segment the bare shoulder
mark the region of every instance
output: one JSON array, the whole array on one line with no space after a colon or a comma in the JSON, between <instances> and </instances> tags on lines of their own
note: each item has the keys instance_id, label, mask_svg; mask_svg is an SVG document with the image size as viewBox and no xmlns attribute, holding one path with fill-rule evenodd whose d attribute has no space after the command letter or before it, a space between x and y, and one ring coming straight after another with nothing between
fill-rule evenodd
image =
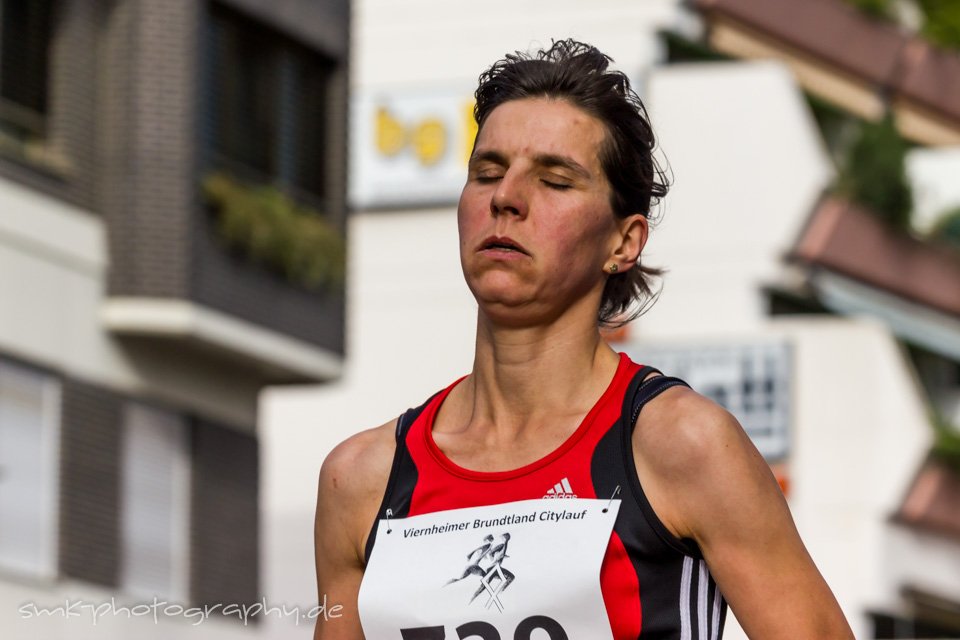
<instances>
[{"instance_id":1,"label":"bare shoulder","mask_svg":"<svg viewBox=\"0 0 960 640\"><path fill-rule=\"evenodd\" d=\"M395 449L395 439L396 419L382 425L356 433L340 443L330 451L323 463L320 472L321 488L328 488L335 494L347 499L356 499L372 489L370 485L381 479L385 482L389 473Z\"/></svg>"},{"instance_id":2,"label":"bare shoulder","mask_svg":"<svg viewBox=\"0 0 960 640\"><path fill-rule=\"evenodd\" d=\"M736 418L717 403L686 387L677 386L666 390L648 404L639 415L634 433L634 444L645 457L651 457L663 473L689 472L689 465L703 462L715 457L737 452L755 454L755 449Z\"/></svg>"},{"instance_id":3,"label":"bare shoulder","mask_svg":"<svg viewBox=\"0 0 960 640\"><path fill-rule=\"evenodd\" d=\"M316 517L318 535L325 531L331 533L335 531L346 536L359 555L363 545L366 529L374 518L388 480L395 448L396 419L382 425L356 433L340 443L330 451L320 468Z\"/></svg>"},{"instance_id":4,"label":"bare shoulder","mask_svg":"<svg viewBox=\"0 0 960 640\"><path fill-rule=\"evenodd\" d=\"M633 446L638 474L652 505L667 527L679 537L701 538L700 523L712 505L720 505L716 493L723 490L728 497L733 492L741 499L744 493L765 493L780 501L779 490L769 468L735 417L718 404L686 387L678 386L667 390L646 405L638 418L633 438Z\"/></svg>"}]
</instances>

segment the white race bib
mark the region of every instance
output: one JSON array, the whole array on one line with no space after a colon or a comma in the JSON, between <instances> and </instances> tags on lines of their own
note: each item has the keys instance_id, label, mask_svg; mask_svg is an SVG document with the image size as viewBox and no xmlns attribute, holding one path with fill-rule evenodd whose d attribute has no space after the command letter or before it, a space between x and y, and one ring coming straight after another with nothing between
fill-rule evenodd
<instances>
[{"instance_id":1,"label":"white race bib","mask_svg":"<svg viewBox=\"0 0 960 640\"><path fill-rule=\"evenodd\" d=\"M367 640L433 640L478 638L482 640L555 640L580 639L613 640L600 589L600 568L620 505L620 500L576 499L535 499L496 505L442 511L401 519L379 520L376 540L359 590L359 613Z\"/></svg>"}]
</instances>

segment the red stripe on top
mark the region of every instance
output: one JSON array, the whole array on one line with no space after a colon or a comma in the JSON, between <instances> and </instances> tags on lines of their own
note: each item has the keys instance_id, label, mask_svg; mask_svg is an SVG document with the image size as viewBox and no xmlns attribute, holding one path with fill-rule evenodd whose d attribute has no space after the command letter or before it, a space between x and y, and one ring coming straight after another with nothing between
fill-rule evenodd
<instances>
[{"instance_id":1,"label":"red stripe on top","mask_svg":"<svg viewBox=\"0 0 960 640\"><path fill-rule=\"evenodd\" d=\"M601 590L614 638L636 640L642 628L642 609L638 579L625 547L619 536L614 532L608 545L601 567L600 576Z\"/></svg>"},{"instance_id":2,"label":"red stripe on top","mask_svg":"<svg viewBox=\"0 0 960 640\"><path fill-rule=\"evenodd\" d=\"M476 471L462 467L448 458L435 443L432 433L435 418L441 404L462 378L452 384L434 398L411 426L406 437L407 447L418 473L408 515L412 516L439 511L504 503L543 497L555 484L566 477L578 498L596 498L591 475L591 461L597 443L619 418L623 399L630 381L640 367L621 353L618 368L606 390L587 414L577 429L556 449L540 459L516 469L492 472ZM614 533L611 537L601 568L601 590L616 640L636 639L640 632L641 610L637 577L620 538Z\"/></svg>"}]
</instances>

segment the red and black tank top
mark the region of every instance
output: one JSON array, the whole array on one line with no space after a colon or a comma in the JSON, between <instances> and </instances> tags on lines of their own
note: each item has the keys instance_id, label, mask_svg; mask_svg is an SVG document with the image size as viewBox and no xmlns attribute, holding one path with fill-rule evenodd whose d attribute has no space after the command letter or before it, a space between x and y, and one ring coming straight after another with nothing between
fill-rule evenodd
<instances>
[{"instance_id":1,"label":"red and black tank top","mask_svg":"<svg viewBox=\"0 0 960 640\"><path fill-rule=\"evenodd\" d=\"M577 498L602 499L618 497L620 504L603 557L597 582L611 635L615 640L644 639L715 640L721 636L727 607L694 541L674 537L653 511L640 484L634 462L631 438L636 419L645 404L669 387L686 383L676 378L661 376L643 380L656 369L638 366L623 353L611 383L574 432L559 447L541 459L517 469L495 472L480 472L460 467L444 455L432 438L432 428L438 409L457 381L420 406L404 413L398 421L396 453L386 490L365 550L367 560L375 552L379 526L387 518L399 523L412 516L521 501ZM463 575L466 579L480 580L482 572L474 562ZM461 624L460 637L489 637ZM403 638L455 637L439 633L432 635L403 634ZM514 575L500 571L499 582L509 586ZM487 538L486 552L497 542ZM505 539L498 548L507 557Z\"/></svg>"}]
</instances>

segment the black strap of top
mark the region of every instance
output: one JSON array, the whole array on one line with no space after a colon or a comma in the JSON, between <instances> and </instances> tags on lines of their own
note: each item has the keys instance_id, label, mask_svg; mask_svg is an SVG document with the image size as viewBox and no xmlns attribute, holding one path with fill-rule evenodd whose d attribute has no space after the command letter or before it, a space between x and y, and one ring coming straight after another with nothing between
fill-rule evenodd
<instances>
[{"instance_id":1,"label":"black strap of top","mask_svg":"<svg viewBox=\"0 0 960 640\"><path fill-rule=\"evenodd\" d=\"M638 478L632 445L632 436L641 410L647 403L669 388L676 386L690 386L679 378L661 375L647 379L645 378L652 372L660 373L655 368L643 367L631 383L632 397L629 390L624 402L625 408L628 398L630 405L629 422L622 431L622 449L629 475L628 482L637 503L650 524L664 542L673 549L691 557L702 558L702 554L693 540L675 538L662 522L649 502Z\"/></svg>"},{"instance_id":2,"label":"black strap of top","mask_svg":"<svg viewBox=\"0 0 960 640\"><path fill-rule=\"evenodd\" d=\"M398 416L395 434L398 444L404 443L406 433L418 417L426 408L442 391L438 391L433 394L422 404L416 407L410 408Z\"/></svg>"},{"instance_id":3,"label":"black strap of top","mask_svg":"<svg viewBox=\"0 0 960 640\"><path fill-rule=\"evenodd\" d=\"M403 443L406 430L412 422L407 420L408 417L415 409L409 409L398 416L395 435L398 444Z\"/></svg>"},{"instance_id":4,"label":"black strap of top","mask_svg":"<svg viewBox=\"0 0 960 640\"><path fill-rule=\"evenodd\" d=\"M643 381L636 389L632 400L629 427L632 432L640 412L645 404L667 389L676 386L690 386L684 381L675 377L661 375ZM650 367L643 367L637 375L641 380L652 372L661 373L657 369Z\"/></svg>"},{"instance_id":5,"label":"black strap of top","mask_svg":"<svg viewBox=\"0 0 960 640\"><path fill-rule=\"evenodd\" d=\"M398 417L395 433L396 439L396 446L386 488L383 495L380 506L372 524L365 547L364 559L368 560L373 548L378 529L379 520L386 516L386 511L392 504L395 511L395 517L404 517L405 508L409 507L409 495L403 494L399 505L393 504L394 494L401 475L406 478L410 477L409 470L412 464L406 445L406 437L409 430L422 412L437 394L435 394L419 407L408 409ZM407 469L406 474L401 473L403 468Z\"/></svg>"}]
</instances>

